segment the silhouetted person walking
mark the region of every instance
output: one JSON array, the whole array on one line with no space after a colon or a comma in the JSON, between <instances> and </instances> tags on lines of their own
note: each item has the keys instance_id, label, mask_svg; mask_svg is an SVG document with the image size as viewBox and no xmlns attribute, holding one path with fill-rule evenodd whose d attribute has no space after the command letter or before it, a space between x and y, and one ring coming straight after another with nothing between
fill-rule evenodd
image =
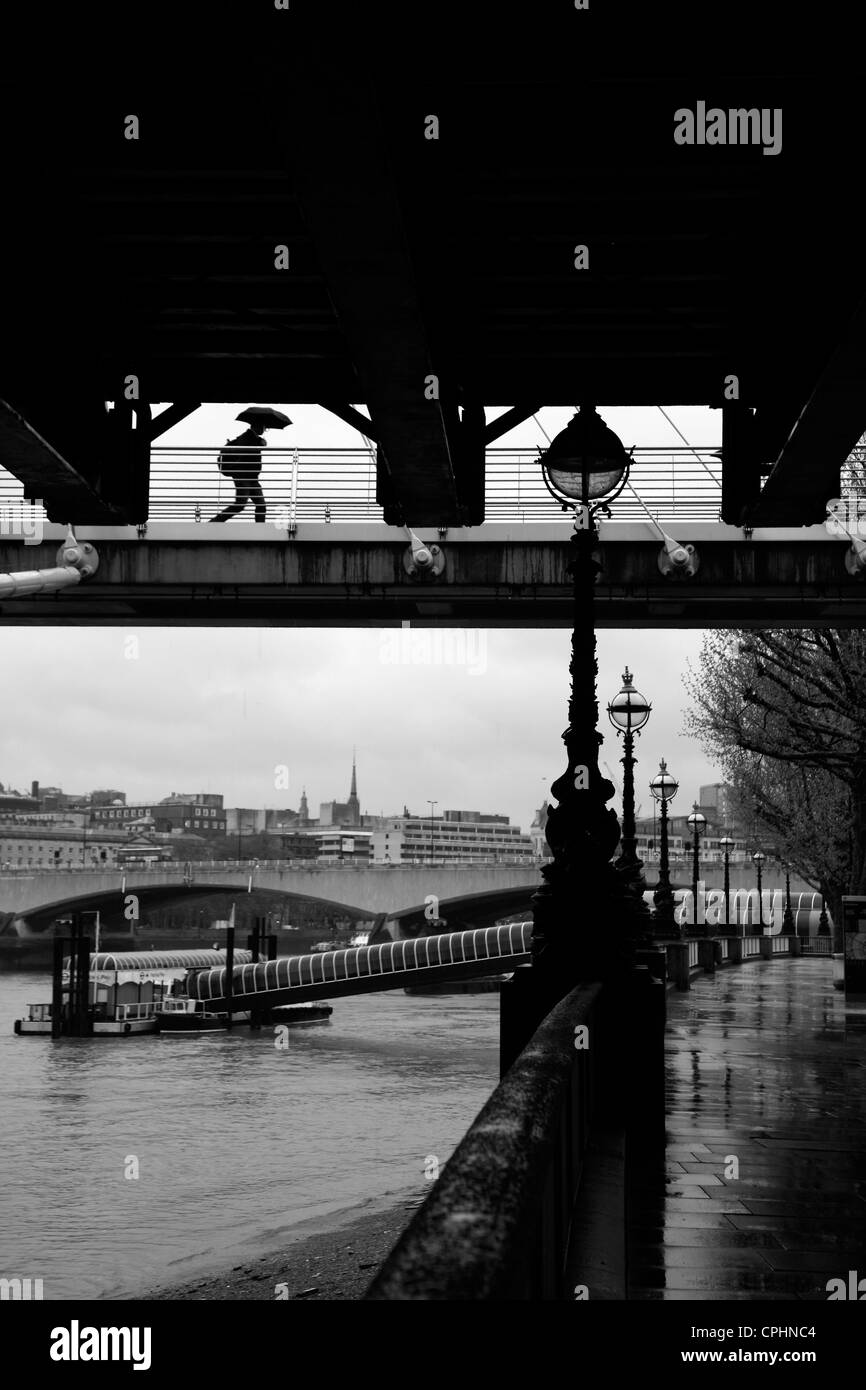
<instances>
[{"instance_id":1,"label":"silhouetted person walking","mask_svg":"<svg viewBox=\"0 0 866 1390\"><path fill-rule=\"evenodd\" d=\"M223 522L240 513L249 501L255 505L254 519L257 523L266 521L266 504L259 480L262 461L262 449L266 447L263 431L270 426L260 425L256 428L249 428L235 439L228 441L218 454L217 465L222 473L235 483L235 501L213 518L213 522Z\"/></svg>"}]
</instances>

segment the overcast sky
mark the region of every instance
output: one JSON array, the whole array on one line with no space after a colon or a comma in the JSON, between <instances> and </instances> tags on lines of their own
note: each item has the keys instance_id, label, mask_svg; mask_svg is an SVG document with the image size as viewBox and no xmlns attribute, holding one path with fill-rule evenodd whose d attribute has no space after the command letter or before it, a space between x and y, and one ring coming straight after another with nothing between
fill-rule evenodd
<instances>
[{"instance_id":1,"label":"overcast sky","mask_svg":"<svg viewBox=\"0 0 866 1390\"><path fill-rule=\"evenodd\" d=\"M365 813L429 812L429 805L505 813L525 828L565 764L561 737L567 715L570 633L564 630L457 632L308 629L158 629L3 629L4 712L0 729L0 782L25 790L33 779L77 793L110 786L125 791L129 800L152 800L174 792L221 791L227 805L297 807L303 785L315 816L320 802L348 796L353 745L357 745L359 797ZM655 708L638 745L637 800L649 814L648 783L663 755L681 784L676 808L690 807L700 784L719 778L698 747L680 735L687 698L680 682L687 658L700 650L699 632L610 630L599 632L599 694L605 739L602 755L619 782L621 752L603 707L619 689L625 662ZM268 440L279 445L358 445L358 435L318 407L271 403L286 411L297 424ZM242 428L233 419L241 405L209 405L165 435L161 444L219 444ZM658 411L598 408L626 445L680 443ZM706 446L718 442L718 412L688 408L668 409L691 443ZM516 445L545 443L531 420L499 442ZM569 420L570 410L545 410L540 418L550 434ZM289 791L277 789L275 768L288 766Z\"/></svg>"}]
</instances>

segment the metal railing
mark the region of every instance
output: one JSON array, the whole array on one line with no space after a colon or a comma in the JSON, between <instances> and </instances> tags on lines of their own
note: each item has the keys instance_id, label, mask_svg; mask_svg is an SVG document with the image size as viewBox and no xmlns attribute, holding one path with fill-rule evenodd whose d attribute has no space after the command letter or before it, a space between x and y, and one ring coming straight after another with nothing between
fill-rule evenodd
<instances>
[{"instance_id":1,"label":"metal railing","mask_svg":"<svg viewBox=\"0 0 866 1390\"><path fill-rule=\"evenodd\" d=\"M336 869L351 871L360 869L391 874L411 871L430 866L422 863L387 863L358 860L347 860L324 863L314 857L287 860L165 861L158 864L134 865L111 863L89 865L55 864L4 867L0 872L0 878L10 875L33 877L46 874L111 874L132 877L149 874L176 874L180 876L200 877L210 872L226 870L239 872L301 870L328 873ZM438 862L434 867L452 872L473 872L478 869L536 869L540 866L533 860L519 860L513 863L490 858L468 862L456 861Z\"/></svg>"},{"instance_id":2,"label":"metal railing","mask_svg":"<svg viewBox=\"0 0 866 1390\"><path fill-rule=\"evenodd\" d=\"M833 955L832 938L805 938L795 934L767 935L763 936L736 936L706 937L665 943L662 948L666 955L666 976L671 986L681 990L689 990L691 977L703 971L713 972L718 965L732 966L747 960L771 959L783 956L797 957L805 955L829 957Z\"/></svg>"},{"instance_id":3,"label":"metal railing","mask_svg":"<svg viewBox=\"0 0 866 1390\"><path fill-rule=\"evenodd\" d=\"M129 1019L148 1019L156 1016L158 1005L157 1001L145 1001L116 1005L113 1018L117 1021L123 1021Z\"/></svg>"},{"instance_id":4,"label":"metal railing","mask_svg":"<svg viewBox=\"0 0 866 1390\"><path fill-rule=\"evenodd\" d=\"M819 937L801 938L801 952L805 955L826 956L830 956L834 955L832 938L828 936Z\"/></svg>"},{"instance_id":5,"label":"metal railing","mask_svg":"<svg viewBox=\"0 0 866 1390\"><path fill-rule=\"evenodd\" d=\"M376 460L367 449L297 448L264 449L259 481L267 503L267 524L288 530L303 522L344 524L382 521L382 508L376 501ZM619 522L648 521L648 514L660 521L718 521L721 507L721 461L716 448L635 447L628 484L616 503L612 519ZM218 471L216 459L220 446L152 447L149 516L152 522L207 522L236 499L233 481ZM485 492L486 520L493 523L550 522L560 517L567 532L572 519L560 511L545 487L539 462L540 448L493 448L486 451ZM15 510L22 505L23 487L15 477L0 466L0 535L15 535ZM46 519L40 504L34 504L27 518ZM247 523L254 520L251 502L237 519Z\"/></svg>"}]
</instances>

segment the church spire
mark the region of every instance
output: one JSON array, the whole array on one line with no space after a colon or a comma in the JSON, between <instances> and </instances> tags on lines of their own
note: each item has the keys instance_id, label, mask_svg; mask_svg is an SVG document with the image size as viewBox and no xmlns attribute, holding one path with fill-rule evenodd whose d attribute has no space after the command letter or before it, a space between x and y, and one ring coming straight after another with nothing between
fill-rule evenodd
<instances>
[{"instance_id":1,"label":"church spire","mask_svg":"<svg viewBox=\"0 0 866 1390\"><path fill-rule=\"evenodd\" d=\"M356 751L353 747L353 754L351 787L347 805L349 820L350 825L360 826L361 822L360 807L357 791L356 760Z\"/></svg>"}]
</instances>

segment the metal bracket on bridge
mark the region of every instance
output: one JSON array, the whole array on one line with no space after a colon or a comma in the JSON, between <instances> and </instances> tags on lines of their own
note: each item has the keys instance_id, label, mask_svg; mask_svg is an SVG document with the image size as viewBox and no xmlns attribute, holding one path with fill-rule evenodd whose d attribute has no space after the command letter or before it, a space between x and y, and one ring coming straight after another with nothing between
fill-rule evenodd
<instances>
[{"instance_id":1,"label":"metal bracket on bridge","mask_svg":"<svg viewBox=\"0 0 866 1390\"><path fill-rule=\"evenodd\" d=\"M81 578L89 578L95 573L99 563L98 554L92 544L78 542L71 524L68 528L66 540L58 550L56 558L58 565L75 569L79 574Z\"/></svg>"},{"instance_id":2,"label":"metal bracket on bridge","mask_svg":"<svg viewBox=\"0 0 866 1390\"><path fill-rule=\"evenodd\" d=\"M410 547L404 552L403 561L405 571L412 578L424 580L434 580L443 572L445 565L444 555L440 547L434 544L428 545L419 538L407 525L405 529L410 539Z\"/></svg>"},{"instance_id":3,"label":"metal bracket on bridge","mask_svg":"<svg viewBox=\"0 0 866 1390\"><path fill-rule=\"evenodd\" d=\"M658 556L658 568L665 577L679 578L692 577L696 574L699 567L699 556L694 545L690 543L683 545L657 527L664 540L663 547Z\"/></svg>"},{"instance_id":4,"label":"metal bracket on bridge","mask_svg":"<svg viewBox=\"0 0 866 1390\"><path fill-rule=\"evenodd\" d=\"M66 540L57 553L57 567L51 568L0 574L0 598L19 597L48 592L56 592L73 586L95 573L99 563L97 553L91 543L78 543L70 524Z\"/></svg>"},{"instance_id":5,"label":"metal bracket on bridge","mask_svg":"<svg viewBox=\"0 0 866 1390\"><path fill-rule=\"evenodd\" d=\"M845 554L845 566L848 573L853 577L863 577L866 573L866 542L851 532L841 519L832 502L827 508L828 516L832 520L826 524L831 534L839 535L840 531L851 543ZM859 529L859 519L857 523Z\"/></svg>"}]
</instances>

